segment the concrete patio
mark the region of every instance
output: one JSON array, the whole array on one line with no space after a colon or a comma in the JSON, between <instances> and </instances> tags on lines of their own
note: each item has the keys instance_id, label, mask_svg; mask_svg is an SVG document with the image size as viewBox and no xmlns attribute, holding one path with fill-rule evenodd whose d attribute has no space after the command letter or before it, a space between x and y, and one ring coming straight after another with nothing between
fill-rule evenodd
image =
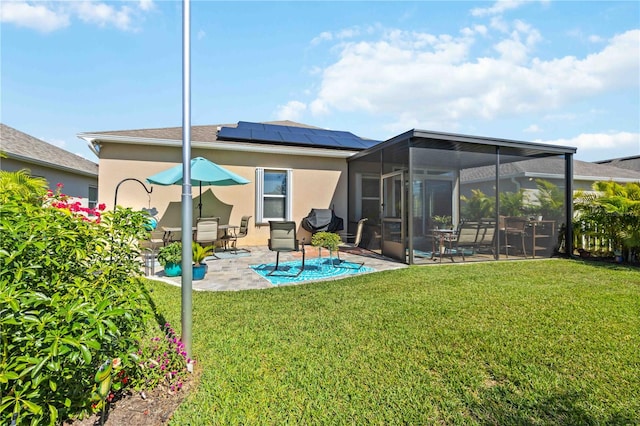
<instances>
[{"instance_id":1,"label":"concrete patio","mask_svg":"<svg viewBox=\"0 0 640 426\"><path fill-rule=\"evenodd\" d=\"M276 287L249 267L253 265L266 264L274 264L276 259L276 253L271 251L265 246L252 246L245 249L240 248L236 254L230 251L215 253L220 258L207 260L208 272L203 280L196 280L192 282L193 290L200 291L233 291L266 289ZM361 249L357 255L352 252L340 252L340 258L344 260L359 263L364 262L364 265L375 269L376 272L407 267L407 265ZM154 274L147 277L166 282L172 285L181 286L181 277L167 277L160 265L156 261ZM279 261L284 262L301 259L302 253L282 253ZM305 246L306 258L318 257L319 251L317 247ZM323 249L321 253L322 257L328 257L328 251ZM304 284L325 280L309 280L299 284ZM346 278L345 276L326 279L327 280Z\"/></svg>"}]
</instances>

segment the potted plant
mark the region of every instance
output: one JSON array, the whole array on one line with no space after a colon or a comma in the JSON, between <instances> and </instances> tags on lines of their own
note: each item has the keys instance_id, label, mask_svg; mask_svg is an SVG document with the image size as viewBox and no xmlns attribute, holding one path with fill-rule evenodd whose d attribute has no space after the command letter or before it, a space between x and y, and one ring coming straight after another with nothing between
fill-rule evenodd
<instances>
[{"instance_id":1,"label":"potted plant","mask_svg":"<svg viewBox=\"0 0 640 426\"><path fill-rule=\"evenodd\" d=\"M214 253L214 246L210 245L205 247L201 246L198 242L192 242L192 257L194 262L192 280L202 280L206 274L207 270L207 266L204 262L205 258L210 255Z\"/></svg>"},{"instance_id":2,"label":"potted plant","mask_svg":"<svg viewBox=\"0 0 640 426\"><path fill-rule=\"evenodd\" d=\"M180 242L173 242L159 249L157 258L159 263L163 266L166 276L172 277L181 275L181 270L182 248Z\"/></svg>"},{"instance_id":3,"label":"potted plant","mask_svg":"<svg viewBox=\"0 0 640 426\"><path fill-rule=\"evenodd\" d=\"M451 216L433 216L432 219L437 229L444 229L451 224Z\"/></svg>"},{"instance_id":4,"label":"potted plant","mask_svg":"<svg viewBox=\"0 0 640 426\"><path fill-rule=\"evenodd\" d=\"M334 262L331 259L331 253L338 250L339 246L342 241L339 235L335 233L331 232L324 231L320 231L312 235L311 244L319 249L324 248L329 250L329 256L330 262Z\"/></svg>"}]
</instances>

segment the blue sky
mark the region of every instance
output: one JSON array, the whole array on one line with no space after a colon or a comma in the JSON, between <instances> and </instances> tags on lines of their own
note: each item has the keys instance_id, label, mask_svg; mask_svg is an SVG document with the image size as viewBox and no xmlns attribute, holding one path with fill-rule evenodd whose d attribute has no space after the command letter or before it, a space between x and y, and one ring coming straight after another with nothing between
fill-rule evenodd
<instances>
[{"instance_id":1,"label":"blue sky","mask_svg":"<svg viewBox=\"0 0 640 426\"><path fill-rule=\"evenodd\" d=\"M193 0L192 5L192 125L288 119L330 129L350 131L361 136L383 140L413 128L539 142L578 147L577 159L592 161L640 154L640 3L635 1L359 2L218 2ZM174 1L1 1L1 122L92 160L98 161L76 134L83 132L181 126L182 3Z\"/></svg>"}]
</instances>

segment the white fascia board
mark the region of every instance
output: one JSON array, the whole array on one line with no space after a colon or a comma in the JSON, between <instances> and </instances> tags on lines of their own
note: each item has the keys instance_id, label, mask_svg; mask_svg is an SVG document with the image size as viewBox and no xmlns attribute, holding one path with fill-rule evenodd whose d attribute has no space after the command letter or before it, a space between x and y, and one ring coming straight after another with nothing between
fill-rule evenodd
<instances>
[{"instance_id":1,"label":"white fascia board","mask_svg":"<svg viewBox=\"0 0 640 426\"><path fill-rule=\"evenodd\" d=\"M629 178L625 177L607 176L600 176L578 175L573 174L573 181L586 181L590 182L601 181L608 181L610 180L616 182L637 182L637 179ZM528 172L524 174L527 177L543 179L563 179L565 175L556 174L534 173Z\"/></svg>"},{"instance_id":2,"label":"white fascia board","mask_svg":"<svg viewBox=\"0 0 640 426\"><path fill-rule=\"evenodd\" d=\"M625 177L606 176L578 176L574 175L574 181L592 181L590 182L599 181L611 181L621 183L634 182L638 182L638 179L629 178Z\"/></svg>"},{"instance_id":3,"label":"white fascia board","mask_svg":"<svg viewBox=\"0 0 640 426\"><path fill-rule=\"evenodd\" d=\"M308 147L288 146L222 141L217 140L213 142L205 142L191 141L191 147L212 150L217 150L241 152L266 153L282 155L293 155L332 158L348 158L357 153L359 151L352 151L325 149ZM114 136L109 136L86 134L80 134L77 136L87 141L92 148L92 151L98 154L100 149L98 147L101 142L127 144L159 146L172 147L182 147L182 141L150 138L137 138Z\"/></svg>"}]
</instances>

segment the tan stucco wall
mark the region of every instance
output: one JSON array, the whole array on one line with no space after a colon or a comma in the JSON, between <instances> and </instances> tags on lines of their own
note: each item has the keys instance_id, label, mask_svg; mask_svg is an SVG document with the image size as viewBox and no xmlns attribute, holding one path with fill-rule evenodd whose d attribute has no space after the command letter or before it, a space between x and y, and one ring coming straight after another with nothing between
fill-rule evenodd
<instances>
[{"instance_id":1,"label":"tan stucco wall","mask_svg":"<svg viewBox=\"0 0 640 426\"><path fill-rule=\"evenodd\" d=\"M346 220L347 204L347 164L346 159L314 157L298 155L276 155L272 154L192 149L192 157L204 157L249 180L250 184L224 187L214 186L203 186L203 217L220 216L222 224L239 225L242 215L252 215L248 237L239 241L239 246L266 245L269 233L268 225L255 225L255 167L293 169L293 218L299 226L299 239L306 237L306 242L310 240L310 234L300 227L300 222L312 208L335 208L336 214ZM182 153L180 148L103 143L100 154L99 171L99 201L107 204L108 210L113 208L115 189L119 182L127 178L136 178L145 183L147 177L181 163ZM180 226L182 186L154 186L149 197L140 184L134 181L126 181L119 186L117 204L136 209L155 207L158 211L159 226ZM194 200L199 194L199 186L193 186L192 193ZM193 202L194 219L198 214L197 199Z\"/></svg>"}]
</instances>

